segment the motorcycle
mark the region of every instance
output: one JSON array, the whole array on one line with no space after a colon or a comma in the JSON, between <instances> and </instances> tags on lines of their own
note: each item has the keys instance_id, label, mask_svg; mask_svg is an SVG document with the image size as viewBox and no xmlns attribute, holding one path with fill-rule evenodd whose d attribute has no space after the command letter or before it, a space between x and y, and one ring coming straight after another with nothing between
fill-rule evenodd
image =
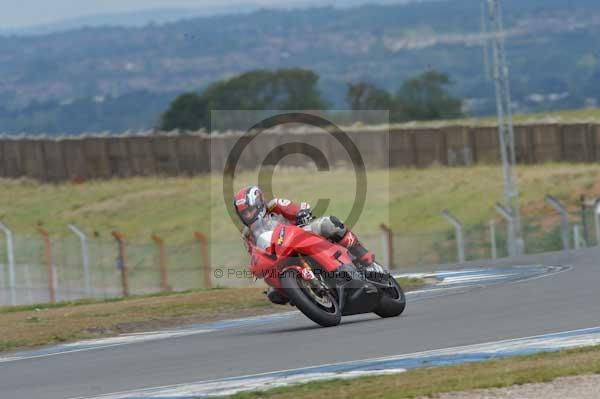
<instances>
[{"instance_id":1,"label":"motorcycle","mask_svg":"<svg viewBox=\"0 0 600 399\"><path fill-rule=\"evenodd\" d=\"M305 228L287 223L283 220L272 219L262 223L258 228L253 229L254 241L246 240L250 256L249 270L257 278L262 279L311 320L325 328L340 324L342 316L361 314L373 312L383 318L394 317L402 314L406 306L405 295L402 288L395 278L382 268L376 270L368 270L356 261L346 248L311 232Z\"/></svg>"}]
</instances>

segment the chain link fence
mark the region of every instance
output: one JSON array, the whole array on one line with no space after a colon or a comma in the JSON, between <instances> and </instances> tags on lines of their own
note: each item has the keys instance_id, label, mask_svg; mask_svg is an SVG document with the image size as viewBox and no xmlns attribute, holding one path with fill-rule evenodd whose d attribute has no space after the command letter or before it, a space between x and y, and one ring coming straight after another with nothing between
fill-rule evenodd
<instances>
[{"instance_id":1,"label":"chain link fence","mask_svg":"<svg viewBox=\"0 0 600 399\"><path fill-rule=\"evenodd\" d=\"M122 248L117 241L93 240L86 242L85 252L78 237L49 237L48 241L42 235L12 235L12 265L9 261L7 240L0 240L0 306L56 302L77 300L87 298L105 299L129 295L141 295L169 291L182 291L213 286L210 276L210 269L203 254L204 248L196 241L181 245L164 247L164 255L160 257L160 247L153 243L126 243Z\"/></svg>"},{"instance_id":2,"label":"chain link fence","mask_svg":"<svg viewBox=\"0 0 600 399\"><path fill-rule=\"evenodd\" d=\"M536 254L564 250L563 234L567 234L570 250L598 245L600 241L596 236L593 210L585 210L585 219L582 213L569 213L567 230L565 231L558 215L542 217L527 217L522 219L523 236L525 247L525 254ZM456 230L452 228L433 232L410 235L395 234L393 240L394 253L393 264L400 268L455 263L459 263L460 250ZM491 223L463 227L463 236L465 261L487 260L497 258L505 258L509 256L508 241L508 227L505 221L496 219Z\"/></svg>"},{"instance_id":3,"label":"chain link fence","mask_svg":"<svg viewBox=\"0 0 600 399\"><path fill-rule=\"evenodd\" d=\"M202 234L198 234L186 244L170 245L157 236L145 243L133 243L126 240L91 240L83 242L75 235L60 237L45 236L41 234L12 236L12 264L6 233L0 241L0 306L69 301L87 298L105 299L123 296L219 287L238 287L253 286L255 282L247 270L249 258L241 239L236 238L210 243ZM449 225L449 229L419 234L404 234L384 230L379 234L360 236L365 245L376 253L380 262L399 270L429 265L457 263L462 255L465 261L484 260L509 256L507 223L498 218L485 224L463 227L461 240L457 240L457 231ZM535 218L526 217L521 220L526 254L535 254L565 249L565 233L569 250L599 244L597 210L594 206L582 206L581 212L569 213L566 226L558 214Z\"/></svg>"},{"instance_id":4,"label":"chain link fence","mask_svg":"<svg viewBox=\"0 0 600 399\"><path fill-rule=\"evenodd\" d=\"M146 243L131 243L123 239L124 246L117 240L90 240L85 242L85 248L76 236L48 237L39 235L12 235L13 265L9 265L7 240L0 240L0 306L34 304L77 300L86 298L105 299L131 295L139 295L206 288L254 286L256 282L249 273L247 268L249 257L241 238L211 243L210 248L205 241L197 239L183 245L168 245L160 239ZM383 244L380 235L364 237L364 242L379 253Z\"/></svg>"}]
</instances>

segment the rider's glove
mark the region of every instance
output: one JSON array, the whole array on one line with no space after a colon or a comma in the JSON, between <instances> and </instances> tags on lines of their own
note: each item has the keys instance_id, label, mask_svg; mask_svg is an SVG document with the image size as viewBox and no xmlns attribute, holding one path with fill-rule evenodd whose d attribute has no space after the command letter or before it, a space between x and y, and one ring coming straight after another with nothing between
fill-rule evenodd
<instances>
[{"instance_id":1,"label":"rider's glove","mask_svg":"<svg viewBox=\"0 0 600 399\"><path fill-rule=\"evenodd\" d=\"M296 223L298 226L302 226L306 225L311 222L313 218L311 209L303 209L298 212L298 213L296 217Z\"/></svg>"}]
</instances>

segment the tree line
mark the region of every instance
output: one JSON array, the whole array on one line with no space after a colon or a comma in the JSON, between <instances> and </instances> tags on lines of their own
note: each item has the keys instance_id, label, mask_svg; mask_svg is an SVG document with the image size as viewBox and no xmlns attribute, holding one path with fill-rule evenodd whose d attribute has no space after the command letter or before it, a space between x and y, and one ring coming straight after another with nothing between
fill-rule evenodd
<instances>
[{"instance_id":1,"label":"tree line","mask_svg":"<svg viewBox=\"0 0 600 399\"><path fill-rule=\"evenodd\" d=\"M295 68L274 70L255 70L224 80L213 83L202 92L186 92L176 97L162 116L159 127L163 130L198 130L203 128L208 130L211 126L211 110L326 110L330 107L322 97L318 87L319 75L309 70ZM352 110L390 110L390 121L394 123L415 120L426 120L449 119L463 117L462 100L451 95L448 89L451 84L449 76L434 70L430 70L404 81L395 93L384 90L369 82L348 83L345 99Z\"/></svg>"}]
</instances>

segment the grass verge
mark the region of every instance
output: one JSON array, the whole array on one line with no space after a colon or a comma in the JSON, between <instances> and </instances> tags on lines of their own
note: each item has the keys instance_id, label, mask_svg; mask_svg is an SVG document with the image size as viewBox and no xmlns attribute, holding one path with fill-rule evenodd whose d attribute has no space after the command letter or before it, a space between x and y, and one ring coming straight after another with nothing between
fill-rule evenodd
<instances>
[{"instance_id":1,"label":"grass verge","mask_svg":"<svg viewBox=\"0 0 600 399\"><path fill-rule=\"evenodd\" d=\"M190 291L181 293L158 294L134 297L102 300L89 300L0 308L0 352L17 350L84 339L112 336L125 333L153 330L181 325L219 320L237 317L244 317L291 310L291 307L273 305L266 299L261 288L237 288ZM399 283L407 290L419 288L425 284L424 280L400 278Z\"/></svg>"},{"instance_id":2,"label":"grass verge","mask_svg":"<svg viewBox=\"0 0 600 399\"><path fill-rule=\"evenodd\" d=\"M398 278L397 280L398 282L405 291L410 291L415 290L421 288L427 284L427 283L424 279L418 278Z\"/></svg>"},{"instance_id":3,"label":"grass verge","mask_svg":"<svg viewBox=\"0 0 600 399\"><path fill-rule=\"evenodd\" d=\"M158 285L157 246L149 239L153 232L163 238L167 246L170 282L178 290L197 288L200 280L200 252L193 238L194 230L209 234L211 263L229 271L245 268L247 257L235 226L231 223L223 201L216 200L210 194L222 191L218 177L198 176L193 177L141 177L81 183L41 184L27 180L0 180L0 218L13 229L17 264L32 265L33 278L43 284L44 244L35 227L42 226L50 232L53 244L52 253L55 259L66 260L58 265L59 273L72 286L80 285L79 242L65 227L72 222L88 234L93 285L97 289L114 290L115 274L116 245L109 232L119 230L127 237L132 293L143 293ZM468 260L490 258L488 222L496 219L499 256L506 256L504 223L493 207L503 195L501 168L496 165L482 165L473 167L377 170L368 173L368 193L363 213L353 228L367 247L381 256L381 222L394 229L394 260L397 267L455 262L456 252L452 228L440 215L441 210L448 209L464 224ZM600 197L600 166L596 164L547 164L518 167L525 245L530 254L561 249L559 215L543 201L546 194L551 194L564 204L573 215L572 222L581 224L579 198L583 194L590 198ZM353 170L333 169L328 172L310 172L310 179L298 179L298 171L283 169L274 174L273 192L277 195L314 204L320 198L333 198L327 213L345 219L349 214L354 202L355 177ZM255 173L247 172L236 175L236 188L256 182ZM217 281L222 286L241 284L240 280L227 277ZM0 259L7 258L0 242ZM25 271L19 270L20 279L24 279Z\"/></svg>"},{"instance_id":4,"label":"grass verge","mask_svg":"<svg viewBox=\"0 0 600 399\"><path fill-rule=\"evenodd\" d=\"M600 374L600 346L552 353L547 353L486 362L434 368L414 370L396 375L360 378L349 380L336 380L311 383L261 392L249 392L237 394L231 397L237 399L264 398L275 399L289 399L301 397L305 399L319 398L338 399L357 398L398 399L424 397L431 397L441 393L465 391L476 389L499 388L530 383L538 383L549 382L557 378L585 374Z\"/></svg>"},{"instance_id":5,"label":"grass verge","mask_svg":"<svg viewBox=\"0 0 600 399\"><path fill-rule=\"evenodd\" d=\"M227 214L223 204L211 204L210 190L217 192L218 182L213 182L209 176L191 177L141 177L80 183L42 184L33 181L0 179L0 218L10 226L15 234L37 236L36 227L41 225L48 229L52 237L73 235L65 228L68 223L76 224L93 238L113 241L109 233L113 230L123 231L130 241L152 244L150 234L156 233L163 237L169 245L190 243L195 230L207 232L211 229L212 239L239 242L239 234L230 223L214 223L212 227L209 221L227 220ZM379 224L386 221L399 234L417 234L434 231L448 231L448 225L438 214L443 209L449 209L467 225L486 223L496 215L492 205L502 196L502 171L497 165L483 166L473 167L410 169L371 172L368 176L371 194L363 215L354 229L360 236L379 233ZM545 194L553 194L573 211L577 210L579 195L585 194L591 197L600 196L600 166L593 164L548 164L531 166L518 166L519 178L522 188L522 201L524 216L548 215L555 213L543 203ZM335 198L327 212L344 217L353 206L354 171L336 170L325 173L311 173L310 178L299 181L295 170L281 170L274 175L273 188L274 194L295 200L315 203L318 198ZM242 172L235 187L254 182L256 175ZM350 194L341 196L340 192Z\"/></svg>"},{"instance_id":6,"label":"grass verge","mask_svg":"<svg viewBox=\"0 0 600 399\"><path fill-rule=\"evenodd\" d=\"M513 116L514 122L519 124L524 123L587 123L600 121L600 108L585 108L581 109L563 110L558 111L531 113L518 113ZM411 127L448 126L464 125L471 126L476 126L497 124L497 116L489 116L487 117L475 117L445 120L423 121L413 121L399 124L399 126Z\"/></svg>"},{"instance_id":7,"label":"grass verge","mask_svg":"<svg viewBox=\"0 0 600 399\"><path fill-rule=\"evenodd\" d=\"M86 300L60 303L52 305L38 305L9 308L0 308L0 351L10 351L91 338L112 336L124 333L145 331L201 322L230 318L264 314L289 309L272 305L264 296L259 288L241 288L237 289L214 289L164 295L156 295L99 301Z\"/></svg>"}]
</instances>

